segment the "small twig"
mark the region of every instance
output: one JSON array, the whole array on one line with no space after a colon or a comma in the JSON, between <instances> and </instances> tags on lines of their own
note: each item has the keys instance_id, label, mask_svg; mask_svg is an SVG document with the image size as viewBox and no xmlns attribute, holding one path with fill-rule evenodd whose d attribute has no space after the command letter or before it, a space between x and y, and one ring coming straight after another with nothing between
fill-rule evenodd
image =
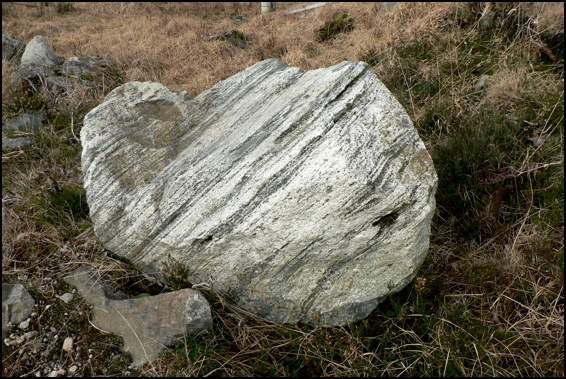
<instances>
[{"instance_id":1,"label":"small twig","mask_svg":"<svg viewBox=\"0 0 566 379\"><path fill-rule=\"evenodd\" d=\"M86 316L88 317L88 321L91 325L92 326L99 331L104 334L111 334L111 332L104 330L98 327L91 321L90 316Z\"/></svg>"},{"instance_id":2,"label":"small twig","mask_svg":"<svg viewBox=\"0 0 566 379\"><path fill-rule=\"evenodd\" d=\"M71 131L74 138L79 142L81 142L80 141L79 137L78 139L74 132L74 111L71 111Z\"/></svg>"},{"instance_id":3,"label":"small twig","mask_svg":"<svg viewBox=\"0 0 566 379\"><path fill-rule=\"evenodd\" d=\"M21 150L17 150L19 151L15 151L2 155L2 162L7 161L12 158L15 158L21 156L25 152Z\"/></svg>"}]
</instances>

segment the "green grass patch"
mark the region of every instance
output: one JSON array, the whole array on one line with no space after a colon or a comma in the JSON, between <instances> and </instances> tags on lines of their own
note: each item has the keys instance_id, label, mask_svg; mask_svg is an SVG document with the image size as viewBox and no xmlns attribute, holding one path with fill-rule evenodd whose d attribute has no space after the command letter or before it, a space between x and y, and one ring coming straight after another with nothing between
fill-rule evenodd
<instances>
[{"instance_id":1,"label":"green grass patch","mask_svg":"<svg viewBox=\"0 0 566 379\"><path fill-rule=\"evenodd\" d=\"M351 32L354 28L354 18L349 17L348 13L344 13L338 16L337 16L331 20L326 22L322 27L318 29L316 36L316 40L319 42L325 42L332 39L341 33Z\"/></svg>"}]
</instances>

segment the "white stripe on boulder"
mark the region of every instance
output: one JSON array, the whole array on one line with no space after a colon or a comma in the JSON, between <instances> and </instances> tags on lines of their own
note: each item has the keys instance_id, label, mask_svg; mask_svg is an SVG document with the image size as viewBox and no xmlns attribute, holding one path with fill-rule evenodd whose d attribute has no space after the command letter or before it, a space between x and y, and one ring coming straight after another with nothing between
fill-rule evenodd
<instances>
[{"instance_id":1,"label":"white stripe on boulder","mask_svg":"<svg viewBox=\"0 0 566 379\"><path fill-rule=\"evenodd\" d=\"M346 62L334 66L305 72L275 59L267 59L223 81L192 99L152 82L130 82L110 92L103 103L87 113L81 133L84 182L95 232L106 248L130 260L159 278L169 257L189 267L193 283L206 282L244 308L274 322L304 322L340 325L366 317L384 297L401 289L414 277L428 250L431 218L434 212L437 177L431 159L404 109L364 62Z\"/></svg>"}]
</instances>

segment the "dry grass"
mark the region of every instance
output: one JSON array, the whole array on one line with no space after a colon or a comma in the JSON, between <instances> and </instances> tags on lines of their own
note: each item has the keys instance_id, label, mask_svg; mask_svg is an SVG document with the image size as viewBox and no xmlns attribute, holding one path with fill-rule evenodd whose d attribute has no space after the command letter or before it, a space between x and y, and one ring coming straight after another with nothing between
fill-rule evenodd
<instances>
[{"instance_id":1,"label":"dry grass","mask_svg":"<svg viewBox=\"0 0 566 379\"><path fill-rule=\"evenodd\" d=\"M366 319L343 327L329 328L271 324L234 306L228 299L206 287L200 288L213 306L214 331L208 335L188 336L141 370L128 369L128 355L122 352L120 339L100 333L88 321L89 307L79 298L66 305L55 297L71 290L61 279L77 267L88 265L103 279L130 295L164 291L135 268L105 250L96 240L88 215L80 170L80 144L77 140L84 114L120 81L108 81L93 89L77 85L65 98L53 99L27 95L10 87L10 75L16 68L4 60L2 67L3 118L31 109L46 108L49 122L31 147L3 153L2 224L2 282L22 282L39 304L27 330L39 332L22 345L3 347L3 376L45 375L76 363L79 375L224 376L363 376L564 376L564 303L563 299L564 183L563 52L544 43L543 35L564 29L563 3L495 3L494 25L486 24L486 3L400 3L388 12L378 3L331 3L309 12L308 18L278 13L259 15L259 3L73 3L73 9L64 13L47 6L40 15L37 9L3 3L2 30L25 42L40 34L62 58L84 55L112 57L126 81L157 81L175 91L187 90L193 96L262 59L275 57L306 70L330 66L345 60L365 60L408 111L434 159L440 180L430 251L414 283L382 304ZM354 21L354 30L337 34L321 44L316 38L320 27L347 12ZM245 49L209 38L237 29L246 35L251 46ZM72 354L61 354L61 343L68 336L74 336L76 348ZM65 190L63 195L52 192L52 180ZM283 10L305 3L277 3ZM244 15L248 20L238 24L231 18ZM476 86L481 75L489 75L483 86ZM14 326L12 333L24 333Z\"/></svg>"}]
</instances>

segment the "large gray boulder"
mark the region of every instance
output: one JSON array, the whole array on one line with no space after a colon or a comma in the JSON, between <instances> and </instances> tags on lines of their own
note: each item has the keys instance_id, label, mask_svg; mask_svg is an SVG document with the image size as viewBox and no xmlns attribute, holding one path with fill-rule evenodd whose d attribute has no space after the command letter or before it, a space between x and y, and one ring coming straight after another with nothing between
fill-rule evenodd
<instances>
[{"instance_id":1,"label":"large gray boulder","mask_svg":"<svg viewBox=\"0 0 566 379\"><path fill-rule=\"evenodd\" d=\"M154 82L130 82L110 92L103 103L86 114L81 132L84 183L95 232L106 248L128 259L159 279L170 258L190 268L192 282L205 283L234 300L240 307L274 322L302 322L339 325L365 318L383 298L402 289L415 275L428 251L431 218L434 212L437 177L430 156L403 108L364 62L343 62L335 66L306 72L273 58L260 62L214 86L191 100Z\"/></svg>"}]
</instances>

